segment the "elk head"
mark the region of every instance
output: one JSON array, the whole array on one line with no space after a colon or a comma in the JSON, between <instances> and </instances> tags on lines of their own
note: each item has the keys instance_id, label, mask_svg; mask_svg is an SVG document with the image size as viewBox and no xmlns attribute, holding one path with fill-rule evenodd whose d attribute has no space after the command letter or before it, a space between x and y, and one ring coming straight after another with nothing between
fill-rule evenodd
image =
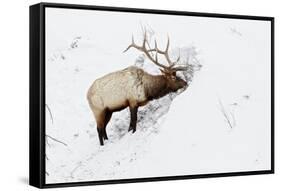
<instances>
[{"instance_id":1,"label":"elk head","mask_svg":"<svg viewBox=\"0 0 281 191\"><path fill-rule=\"evenodd\" d=\"M144 35L142 45L138 45L134 43L134 38L132 35L132 43L123 51L125 52L131 48L134 48L144 53L147 58L153 63L158 66L164 78L166 79L168 88L173 92L174 92L182 88L186 88L187 86L188 85L186 81L177 76L177 72L180 71L185 71L188 69L187 66L181 66L177 64L180 60L180 56L179 54L178 58L174 61L171 60L169 54L169 49L170 41L168 36L167 44L165 50L163 50L159 49L156 40L154 42L154 49L153 47L152 49L147 40L147 35L146 31L144 31ZM164 56L168 65L161 64L158 59L158 55L160 55Z\"/></svg>"}]
</instances>

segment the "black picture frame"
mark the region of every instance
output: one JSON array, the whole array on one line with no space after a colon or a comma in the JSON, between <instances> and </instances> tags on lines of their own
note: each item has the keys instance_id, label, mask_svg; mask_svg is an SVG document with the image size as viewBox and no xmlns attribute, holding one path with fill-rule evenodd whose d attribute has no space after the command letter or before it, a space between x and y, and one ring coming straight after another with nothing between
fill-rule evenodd
<instances>
[{"instance_id":1,"label":"black picture frame","mask_svg":"<svg viewBox=\"0 0 281 191\"><path fill-rule=\"evenodd\" d=\"M127 183L154 181L160 181L186 179L219 177L238 176L248 175L269 174L274 173L274 17L267 17L243 15L233 15L227 14L205 13L190 12L176 11L144 9L113 7L68 4L48 3L40 3L31 6L29 11L30 15L30 80L30 120L29 159L29 184L39 188L47 188L73 186L97 185L104 184ZM67 9L73 9L92 10L125 12L140 13L146 13L172 15L192 16L237 19L242 19L262 21L271 21L271 169L263 171L232 172L226 173L205 174L161 177L129 179L113 180L93 181L49 184L45 184L45 8L49 7Z\"/></svg>"}]
</instances>

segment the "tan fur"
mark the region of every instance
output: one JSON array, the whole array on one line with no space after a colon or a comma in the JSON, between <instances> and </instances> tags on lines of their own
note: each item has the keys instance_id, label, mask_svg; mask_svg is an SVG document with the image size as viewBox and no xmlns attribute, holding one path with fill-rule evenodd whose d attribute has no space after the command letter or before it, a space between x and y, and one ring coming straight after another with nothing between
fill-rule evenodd
<instances>
[{"instance_id":1,"label":"tan fur","mask_svg":"<svg viewBox=\"0 0 281 191\"><path fill-rule=\"evenodd\" d=\"M143 70L136 67L128 67L126 69L108 74L98 79L93 83L88 92L87 97L91 107L94 113L100 110L108 109L112 111L119 110L123 105L124 107L128 104L132 106L145 101L146 100L144 87L142 86L142 82L141 80L145 72Z\"/></svg>"}]
</instances>

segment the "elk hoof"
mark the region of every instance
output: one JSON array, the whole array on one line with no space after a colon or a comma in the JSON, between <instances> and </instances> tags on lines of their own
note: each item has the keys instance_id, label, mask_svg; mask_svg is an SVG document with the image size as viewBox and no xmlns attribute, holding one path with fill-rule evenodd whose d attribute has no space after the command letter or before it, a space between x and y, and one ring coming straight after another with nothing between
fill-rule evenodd
<instances>
[{"instance_id":1,"label":"elk hoof","mask_svg":"<svg viewBox=\"0 0 281 191\"><path fill-rule=\"evenodd\" d=\"M129 133L132 129L133 134L136 130L137 129L130 126L128 131Z\"/></svg>"},{"instance_id":2,"label":"elk hoof","mask_svg":"<svg viewBox=\"0 0 281 191\"><path fill-rule=\"evenodd\" d=\"M128 132L133 131L133 133L136 132L136 128L134 128L130 126Z\"/></svg>"},{"instance_id":3,"label":"elk hoof","mask_svg":"<svg viewBox=\"0 0 281 191\"><path fill-rule=\"evenodd\" d=\"M132 130L132 129L131 125L128 130L128 132Z\"/></svg>"}]
</instances>

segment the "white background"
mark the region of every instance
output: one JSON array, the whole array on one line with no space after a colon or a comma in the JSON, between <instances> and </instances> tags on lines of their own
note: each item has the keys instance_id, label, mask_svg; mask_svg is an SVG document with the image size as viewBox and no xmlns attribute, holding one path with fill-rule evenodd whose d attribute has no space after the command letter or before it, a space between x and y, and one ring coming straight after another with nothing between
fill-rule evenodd
<instances>
[{"instance_id":1,"label":"white background","mask_svg":"<svg viewBox=\"0 0 281 191\"><path fill-rule=\"evenodd\" d=\"M0 176L1 184L1 190L35 190L27 185L28 179L28 69L28 6L39 1L9 1L1 4L1 28L0 32L1 36L1 51L1 64L0 77L1 97L0 105L1 127L2 131L0 139L1 150L0 165L1 172ZM153 2L146 0L130 2L129 0L125 1L79 1L59 1L61 2L115 6L176 10L221 13L259 15L272 16L276 17L276 34L279 34L280 24L278 23L280 12L276 1L253 2L247 1L218 1L206 2L198 0L193 2L175 0L171 2ZM92 189L107 190L114 190L118 189L125 190L161 189L170 190L172 189L183 190L189 189L194 190L214 190L229 190L248 189L263 190L273 188L277 188L281 177L278 167L278 160L280 160L280 155L277 151L276 156L276 175L267 175L240 177L188 180L134 184L128 184L99 186L94 188L90 187L68 188L68 190L88 190ZM279 97L281 92L278 87L280 70L278 66L279 57L276 51L276 97ZM278 132L279 119L276 119L276 150L278 150L280 143ZM275 37L276 49L279 50L280 41L278 37ZM276 113L278 114L281 108L277 107L279 103L278 98L276 101Z\"/></svg>"}]
</instances>

